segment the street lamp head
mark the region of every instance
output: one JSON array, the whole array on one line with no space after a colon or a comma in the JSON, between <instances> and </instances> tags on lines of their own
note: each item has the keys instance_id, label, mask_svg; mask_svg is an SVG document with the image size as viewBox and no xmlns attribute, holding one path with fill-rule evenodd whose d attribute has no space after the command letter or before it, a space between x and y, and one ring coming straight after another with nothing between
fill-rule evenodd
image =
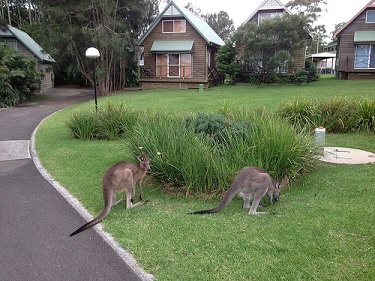
<instances>
[{"instance_id":1,"label":"street lamp head","mask_svg":"<svg viewBox=\"0 0 375 281\"><path fill-rule=\"evenodd\" d=\"M85 53L85 56L91 59L95 59L99 57L100 57L100 53L99 52L96 48L92 47L91 47L87 49Z\"/></svg>"}]
</instances>

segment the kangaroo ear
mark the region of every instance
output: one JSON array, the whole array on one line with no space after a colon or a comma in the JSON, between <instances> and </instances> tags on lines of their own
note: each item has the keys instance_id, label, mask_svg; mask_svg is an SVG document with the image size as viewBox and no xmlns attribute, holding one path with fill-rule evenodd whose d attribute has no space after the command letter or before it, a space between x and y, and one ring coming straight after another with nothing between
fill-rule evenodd
<instances>
[{"instance_id":1,"label":"kangaroo ear","mask_svg":"<svg viewBox=\"0 0 375 281\"><path fill-rule=\"evenodd\" d=\"M137 156L137 159L140 161L144 161L144 158L141 156Z\"/></svg>"}]
</instances>

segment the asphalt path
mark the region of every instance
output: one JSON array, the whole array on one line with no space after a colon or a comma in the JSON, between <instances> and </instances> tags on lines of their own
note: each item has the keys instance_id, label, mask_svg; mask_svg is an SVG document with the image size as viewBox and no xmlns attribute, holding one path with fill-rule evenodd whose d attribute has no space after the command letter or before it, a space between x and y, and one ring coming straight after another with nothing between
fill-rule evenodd
<instances>
[{"instance_id":1,"label":"asphalt path","mask_svg":"<svg viewBox=\"0 0 375 281\"><path fill-rule=\"evenodd\" d=\"M104 280L108 281L125 280L149 280L153 277L143 271L126 251L118 247L111 237L107 236L97 227L86 231L85 235L78 235L74 237L69 237L70 232L86 221L62 194L51 179L47 180L32 150L30 151L32 135L35 129L44 118L58 110L73 104L92 99L92 91L88 90L66 89L54 89L44 93L49 99L17 107L0 110L0 280L4 281L27 280L33 281L84 280Z\"/></svg>"}]
</instances>

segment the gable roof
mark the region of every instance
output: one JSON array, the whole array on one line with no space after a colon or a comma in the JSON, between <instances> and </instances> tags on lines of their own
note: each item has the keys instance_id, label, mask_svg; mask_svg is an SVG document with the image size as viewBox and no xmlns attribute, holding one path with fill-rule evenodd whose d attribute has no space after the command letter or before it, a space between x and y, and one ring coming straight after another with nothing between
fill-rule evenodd
<instances>
[{"instance_id":1,"label":"gable roof","mask_svg":"<svg viewBox=\"0 0 375 281\"><path fill-rule=\"evenodd\" d=\"M292 14L290 10L283 4L278 0L265 0L251 15L247 18L241 26L245 25L245 24L253 18L259 11L266 10L278 10L282 9L286 11L288 14Z\"/></svg>"},{"instance_id":2,"label":"gable roof","mask_svg":"<svg viewBox=\"0 0 375 281\"><path fill-rule=\"evenodd\" d=\"M10 25L6 25L6 29L5 30L1 28L0 29L0 37L9 38L15 38L24 45L24 47L28 49L39 61L52 63L56 62L50 55L43 50L41 46L34 41L27 33L16 28Z\"/></svg>"},{"instance_id":3,"label":"gable roof","mask_svg":"<svg viewBox=\"0 0 375 281\"><path fill-rule=\"evenodd\" d=\"M150 26L146 32L141 36L137 43L140 45L143 41L151 32L160 21L162 18L174 16L183 16L205 40L208 44L212 44L216 45L221 46L225 44L224 42L210 26L201 18L195 14L185 8L181 8L172 1L164 8L164 9Z\"/></svg>"},{"instance_id":4,"label":"gable roof","mask_svg":"<svg viewBox=\"0 0 375 281\"><path fill-rule=\"evenodd\" d=\"M363 12L369 8L375 8L375 0L371 0L368 4L363 7L354 17L350 20L340 29L334 34L336 37L348 26Z\"/></svg>"}]
</instances>

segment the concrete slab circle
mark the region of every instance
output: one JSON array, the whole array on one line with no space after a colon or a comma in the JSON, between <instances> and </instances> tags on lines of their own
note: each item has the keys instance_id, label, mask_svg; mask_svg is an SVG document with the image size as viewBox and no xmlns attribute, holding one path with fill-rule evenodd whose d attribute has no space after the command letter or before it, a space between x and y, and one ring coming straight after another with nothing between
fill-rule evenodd
<instances>
[{"instance_id":1,"label":"concrete slab circle","mask_svg":"<svg viewBox=\"0 0 375 281\"><path fill-rule=\"evenodd\" d=\"M324 154L318 158L319 160L330 163L337 164L368 164L375 163L375 153L369 152L362 150L350 148L338 147L324 147Z\"/></svg>"}]
</instances>

